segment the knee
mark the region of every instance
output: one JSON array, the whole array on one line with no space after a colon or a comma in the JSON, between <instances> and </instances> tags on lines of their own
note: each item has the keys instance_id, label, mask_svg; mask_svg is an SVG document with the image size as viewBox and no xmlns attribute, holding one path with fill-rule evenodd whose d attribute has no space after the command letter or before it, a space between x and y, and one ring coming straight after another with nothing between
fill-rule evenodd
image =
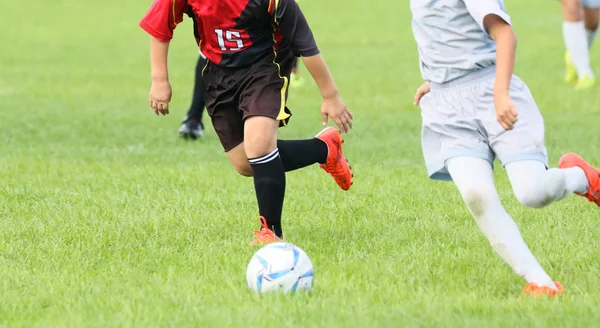
<instances>
[{"instance_id":1,"label":"knee","mask_svg":"<svg viewBox=\"0 0 600 328\"><path fill-rule=\"evenodd\" d=\"M484 188L469 187L463 190L461 194L465 203L475 217L478 218L482 216L485 212L485 210L488 206L490 199L490 192Z\"/></svg>"},{"instance_id":2,"label":"knee","mask_svg":"<svg viewBox=\"0 0 600 328\"><path fill-rule=\"evenodd\" d=\"M553 202L556 198L553 191L557 191L564 189L565 179L564 175L560 172L555 170L548 170L546 175L532 181L520 181L520 185L515 188L513 188L516 199L523 205L530 208L542 208Z\"/></svg>"},{"instance_id":3,"label":"knee","mask_svg":"<svg viewBox=\"0 0 600 328\"><path fill-rule=\"evenodd\" d=\"M562 0L563 15L565 20L568 21L579 21L581 20L582 12L581 6L579 1L569 0Z\"/></svg>"},{"instance_id":4,"label":"knee","mask_svg":"<svg viewBox=\"0 0 600 328\"><path fill-rule=\"evenodd\" d=\"M252 116L245 121L244 129L244 146L246 155L250 158L254 158L266 155L277 147L277 135L279 124L279 122L271 118L260 116Z\"/></svg>"}]
</instances>

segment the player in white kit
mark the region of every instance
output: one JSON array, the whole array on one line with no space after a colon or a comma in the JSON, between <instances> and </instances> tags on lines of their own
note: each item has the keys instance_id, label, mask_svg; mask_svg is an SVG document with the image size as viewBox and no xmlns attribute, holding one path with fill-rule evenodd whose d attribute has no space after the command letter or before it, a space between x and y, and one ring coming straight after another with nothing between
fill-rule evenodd
<instances>
[{"instance_id":1,"label":"player in white kit","mask_svg":"<svg viewBox=\"0 0 600 328\"><path fill-rule=\"evenodd\" d=\"M559 163L560 169L548 169L546 149L544 143L544 121L530 92L523 81L513 75L515 58L516 38L502 0L410 0L413 16L412 27L419 51L421 72L425 82L417 91L414 105L420 105L422 113L422 147L429 175L432 179L453 180L471 213L497 253L520 275L528 281L523 292L533 295L554 295L562 290L560 283L554 282L543 269L525 244L517 226L501 204L493 179L493 161L496 157L506 169L516 198L525 206L539 208L564 198L574 192L586 197L600 206L600 172L574 153L564 154Z\"/></svg>"},{"instance_id":2,"label":"player in white kit","mask_svg":"<svg viewBox=\"0 0 600 328\"><path fill-rule=\"evenodd\" d=\"M576 89L588 89L595 85L595 77L591 67L589 51L595 40L597 34L598 28L600 8L600 0L561 0L561 4L563 15L563 36L567 50L565 54L566 69L565 74L565 80L567 83L574 84Z\"/></svg>"}]
</instances>

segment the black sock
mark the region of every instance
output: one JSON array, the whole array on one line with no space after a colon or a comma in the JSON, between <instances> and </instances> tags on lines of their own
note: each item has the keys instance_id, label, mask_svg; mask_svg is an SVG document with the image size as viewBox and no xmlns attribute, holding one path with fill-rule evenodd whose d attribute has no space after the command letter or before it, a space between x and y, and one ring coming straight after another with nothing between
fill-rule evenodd
<instances>
[{"instance_id":1,"label":"black sock","mask_svg":"<svg viewBox=\"0 0 600 328\"><path fill-rule=\"evenodd\" d=\"M268 227L279 237L282 237L281 217L285 191L286 181L284 168L279 154L279 150L275 149L274 151L266 155L248 160L252 167L255 187L259 210L260 215L266 219Z\"/></svg>"},{"instance_id":2,"label":"black sock","mask_svg":"<svg viewBox=\"0 0 600 328\"><path fill-rule=\"evenodd\" d=\"M278 140L277 143L282 161L286 172L292 171L301 168L317 163L323 164L326 162L328 154L328 148L325 142L317 138L301 140Z\"/></svg>"},{"instance_id":3,"label":"black sock","mask_svg":"<svg viewBox=\"0 0 600 328\"><path fill-rule=\"evenodd\" d=\"M202 75L202 70L206 61L201 57L200 55L196 66L195 81L193 93L192 103L186 117L199 121L197 122L202 122L203 113L205 106L205 102L204 95L205 89L203 80Z\"/></svg>"}]
</instances>

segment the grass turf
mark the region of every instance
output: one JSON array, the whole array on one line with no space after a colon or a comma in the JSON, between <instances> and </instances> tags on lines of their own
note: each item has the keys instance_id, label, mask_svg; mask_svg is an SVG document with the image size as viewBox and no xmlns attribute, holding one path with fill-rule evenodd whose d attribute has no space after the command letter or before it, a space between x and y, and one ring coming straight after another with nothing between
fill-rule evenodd
<instances>
[{"instance_id":1,"label":"grass turf","mask_svg":"<svg viewBox=\"0 0 600 328\"><path fill-rule=\"evenodd\" d=\"M345 149L355 171L355 184L349 193L338 189L332 179L315 167L289 174L283 226L289 241L305 249L315 266L315 290L311 296L253 298L245 287L245 266L255 250L245 246L258 223L252 181L235 174L210 127L205 139L191 144L176 139L176 129L190 101L196 53L189 20L180 25L171 49L170 66L173 89L172 116L155 118L146 104L149 85L148 37L136 25L151 1L30 1L27 7L15 1L2 4L3 35L0 68L0 325L7 327L155 327L283 327L426 327L590 327L600 323L599 246L598 209L575 196L542 210L526 210L515 201L502 169L497 169L497 185L506 206L519 225L528 244L551 275L566 286L564 298L532 300L519 295L525 282L497 257L468 214L453 185L427 180L420 149L420 114L411 104L415 88L420 84L416 50L411 34L409 6L401 1L363 2L338 0L308 1L301 3L344 97L356 116L356 128L346 138ZM506 1L520 42L516 72L527 82L545 116L551 163L564 152L574 150L600 165L597 135L600 92L576 92L562 83L563 51L559 5L543 0L523 1ZM319 98L316 88L311 84L290 94L290 106L295 112L290 127L280 130L283 138L306 138L320 131Z\"/></svg>"}]
</instances>

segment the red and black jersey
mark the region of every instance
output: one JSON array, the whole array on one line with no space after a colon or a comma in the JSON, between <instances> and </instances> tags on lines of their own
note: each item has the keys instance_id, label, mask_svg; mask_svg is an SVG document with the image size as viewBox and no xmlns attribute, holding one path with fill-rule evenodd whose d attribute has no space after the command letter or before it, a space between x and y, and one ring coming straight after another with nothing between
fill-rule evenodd
<instances>
[{"instance_id":1,"label":"red and black jersey","mask_svg":"<svg viewBox=\"0 0 600 328\"><path fill-rule=\"evenodd\" d=\"M164 42L168 42L172 39L174 29L183 19L183 15L187 14L193 19L196 39L202 53L212 62L220 66L233 68L248 66L264 57L273 55L280 50L292 50L297 56L311 56L319 53L315 40L303 14L294 0L155 0L152 6L140 23L141 27L151 35Z\"/></svg>"}]
</instances>

